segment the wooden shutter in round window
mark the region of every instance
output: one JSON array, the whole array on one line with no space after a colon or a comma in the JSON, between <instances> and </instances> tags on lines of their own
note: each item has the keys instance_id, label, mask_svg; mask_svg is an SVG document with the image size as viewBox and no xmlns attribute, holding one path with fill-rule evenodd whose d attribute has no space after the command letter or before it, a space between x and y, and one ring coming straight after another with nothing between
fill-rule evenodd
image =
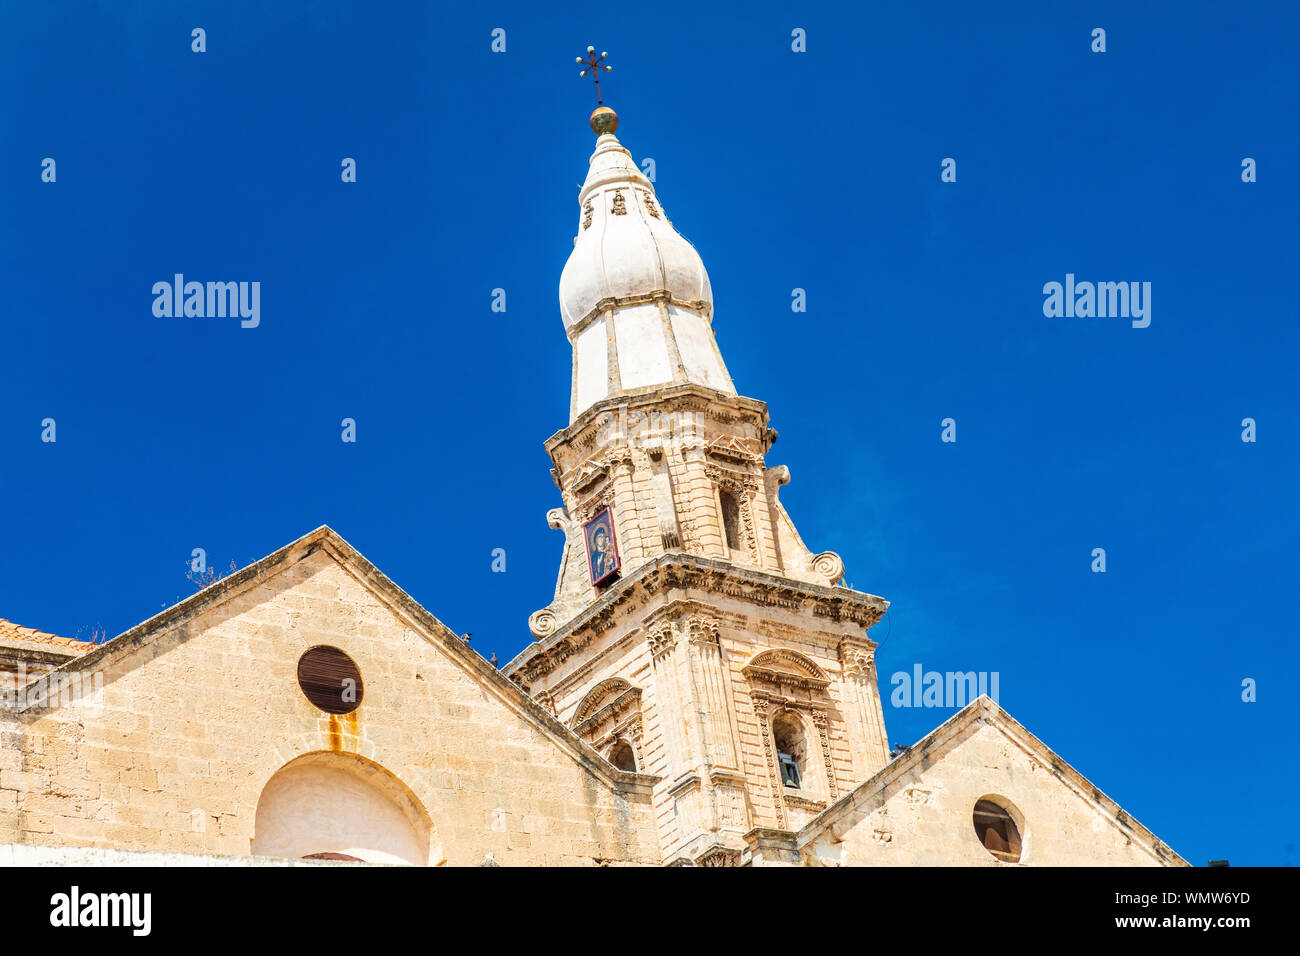
<instances>
[{"instance_id":1,"label":"wooden shutter in round window","mask_svg":"<svg viewBox=\"0 0 1300 956\"><path fill-rule=\"evenodd\" d=\"M298 663L297 674L300 687L307 698L319 709L332 714L346 714L356 709L362 701L363 685L358 667L348 655L338 648L323 645L311 648L303 654Z\"/></svg>"}]
</instances>

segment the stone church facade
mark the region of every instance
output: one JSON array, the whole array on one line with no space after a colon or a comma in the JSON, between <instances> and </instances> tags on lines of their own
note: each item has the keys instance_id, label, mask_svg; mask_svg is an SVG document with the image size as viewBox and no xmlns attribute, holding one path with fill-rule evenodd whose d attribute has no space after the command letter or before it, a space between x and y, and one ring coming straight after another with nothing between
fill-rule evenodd
<instances>
[{"instance_id":1,"label":"stone church facade","mask_svg":"<svg viewBox=\"0 0 1300 956\"><path fill-rule=\"evenodd\" d=\"M616 137L617 117L604 107L591 117L597 141L579 197L578 235L560 282L561 312L574 355L569 424L546 442L562 504L546 516L564 538L554 597L528 619L534 641L499 671L325 526L98 647L0 623L0 861L57 862L93 850L182 855L171 859L264 863L325 859L422 865L1187 865L1180 857L985 696L976 700L900 755L889 752L870 631L889 606L884 599L845 587L839 555L807 547L779 499L790 471L768 461L776 436L763 403L738 394L714 337L712 292L700 255L673 227L653 188Z\"/></svg>"}]
</instances>

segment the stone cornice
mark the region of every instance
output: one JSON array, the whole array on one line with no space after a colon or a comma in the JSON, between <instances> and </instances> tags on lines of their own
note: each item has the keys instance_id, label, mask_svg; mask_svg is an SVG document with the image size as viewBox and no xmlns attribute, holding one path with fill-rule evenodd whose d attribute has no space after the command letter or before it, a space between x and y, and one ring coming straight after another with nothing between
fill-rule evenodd
<instances>
[{"instance_id":1,"label":"stone cornice","mask_svg":"<svg viewBox=\"0 0 1300 956\"><path fill-rule=\"evenodd\" d=\"M782 792L782 798L787 807L792 807L816 812L820 812L826 809L826 805L825 801L818 800L805 797L789 792Z\"/></svg>"},{"instance_id":2,"label":"stone cornice","mask_svg":"<svg viewBox=\"0 0 1300 956\"><path fill-rule=\"evenodd\" d=\"M692 789L699 789L701 785L701 779L697 773L689 771L679 777L668 786L667 791L668 795L674 797L685 791Z\"/></svg>"},{"instance_id":3,"label":"stone cornice","mask_svg":"<svg viewBox=\"0 0 1300 956\"><path fill-rule=\"evenodd\" d=\"M586 440L589 445L604 423L603 417L621 408L638 409L647 406L673 406L680 409L706 412L712 409L720 413L725 408L728 413L726 417L753 417L757 426L765 428L769 419L767 405L758 400L709 388L694 382L668 386L658 385L618 393L604 398L585 409L569 426L558 431L545 441L544 445L554 464L556 450L567 443L582 444Z\"/></svg>"},{"instance_id":4,"label":"stone cornice","mask_svg":"<svg viewBox=\"0 0 1300 956\"><path fill-rule=\"evenodd\" d=\"M527 686L568 659L574 652L586 648L598 634L612 627L621 609L638 598L645 600L675 589L689 589L746 600L761 607L810 611L814 617L853 623L866 628L879 621L889 606L883 598L849 589L807 583L739 566L723 560L670 552L642 565L625 578L613 584L597 601L551 635L526 647L501 670L510 679Z\"/></svg>"},{"instance_id":5,"label":"stone cornice","mask_svg":"<svg viewBox=\"0 0 1300 956\"><path fill-rule=\"evenodd\" d=\"M10 666L17 667L19 663L47 665L57 667L77 658L83 651L73 650L64 650L56 646L16 640L0 641L0 666ZM87 651L95 646L87 643Z\"/></svg>"},{"instance_id":6,"label":"stone cornice","mask_svg":"<svg viewBox=\"0 0 1300 956\"><path fill-rule=\"evenodd\" d=\"M713 308L707 300L685 300L673 295L665 289L625 296L602 298L582 317L565 331L572 343L586 328L609 311L632 306L661 302L699 313L711 321Z\"/></svg>"}]
</instances>

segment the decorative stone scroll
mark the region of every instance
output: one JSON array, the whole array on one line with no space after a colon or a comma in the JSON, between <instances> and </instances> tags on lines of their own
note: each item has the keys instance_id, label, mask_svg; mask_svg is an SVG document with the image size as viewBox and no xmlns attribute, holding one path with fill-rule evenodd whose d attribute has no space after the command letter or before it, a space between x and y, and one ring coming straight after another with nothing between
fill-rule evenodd
<instances>
[{"instance_id":1,"label":"decorative stone scroll","mask_svg":"<svg viewBox=\"0 0 1300 956\"><path fill-rule=\"evenodd\" d=\"M555 632L558 626L558 620L553 610L549 607L535 611L529 616L528 623L530 631L537 638L544 638Z\"/></svg>"},{"instance_id":2,"label":"decorative stone scroll","mask_svg":"<svg viewBox=\"0 0 1300 956\"><path fill-rule=\"evenodd\" d=\"M842 579L844 574L844 566L842 558L836 553L832 551L826 551L813 556L810 563L812 572L820 579L825 579L828 584L834 585Z\"/></svg>"}]
</instances>

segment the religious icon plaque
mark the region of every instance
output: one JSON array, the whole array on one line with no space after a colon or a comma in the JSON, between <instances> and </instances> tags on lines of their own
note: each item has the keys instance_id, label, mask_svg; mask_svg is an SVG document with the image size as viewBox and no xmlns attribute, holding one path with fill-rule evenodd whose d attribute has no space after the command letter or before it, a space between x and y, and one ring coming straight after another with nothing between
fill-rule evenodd
<instances>
[{"instance_id":1,"label":"religious icon plaque","mask_svg":"<svg viewBox=\"0 0 1300 956\"><path fill-rule=\"evenodd\" d=\"M619 572L620 564L611 509L607 506L583 526L590 575L593 586L598 586L612 579Z\"/></svg>"}]
</instances>

